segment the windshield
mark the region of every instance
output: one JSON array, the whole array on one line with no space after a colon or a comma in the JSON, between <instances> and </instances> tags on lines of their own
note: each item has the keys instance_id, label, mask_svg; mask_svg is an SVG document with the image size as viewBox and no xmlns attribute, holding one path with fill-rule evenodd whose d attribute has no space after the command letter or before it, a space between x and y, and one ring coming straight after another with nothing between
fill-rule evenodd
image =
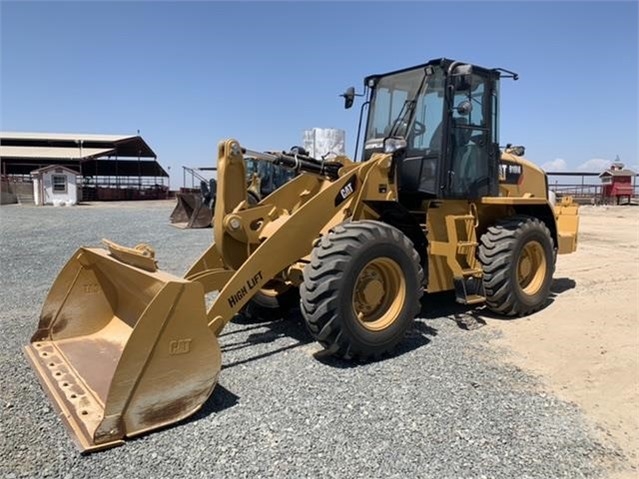
<instances>
[{"instance_id":1,"label":"windshield","mask_svg":"<svg viewBox=\"0 0 639 479\"><path fill-rule=\"evenodd\" d=\"M423 68L417 69L383 77L378 80L371 103L365 141L375 138L383 138L392 134L404 136L407 140L409 149L415 149L420 150L431 149L439 150L441 143L441 129L436 128L440 125L443 116L444 94L444 82L442 70L436 67L432 75L427 76ZM425 79L427 84L422 85Z\"/></svg>"}]
</instances>

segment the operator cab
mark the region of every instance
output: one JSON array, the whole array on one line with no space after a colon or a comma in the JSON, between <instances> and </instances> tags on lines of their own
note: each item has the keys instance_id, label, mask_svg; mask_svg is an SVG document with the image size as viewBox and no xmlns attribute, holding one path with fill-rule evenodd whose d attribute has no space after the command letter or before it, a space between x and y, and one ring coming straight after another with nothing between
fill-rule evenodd
<instances>
[{"instance_id":1,"label":"operator cab","mask_svg":"<svg viewBox=\"0 0 639 479\"><path fill-rule=\"evenodd\" d=\"M420 202L425 199L444 198L475 199L486 196L498 196L498 163L500 155L498 139L498 92L500 71L516 75L501 69L488 69L447 59L438 59L419 66L379 75L371 75L365 79L367 101L362 107L368 106L361 161L366 161L376 152L395 151L395 175L402 202ZM351 87L344 95L346 108L353 104L354 91Z\"/></svg>"}]
</instances>

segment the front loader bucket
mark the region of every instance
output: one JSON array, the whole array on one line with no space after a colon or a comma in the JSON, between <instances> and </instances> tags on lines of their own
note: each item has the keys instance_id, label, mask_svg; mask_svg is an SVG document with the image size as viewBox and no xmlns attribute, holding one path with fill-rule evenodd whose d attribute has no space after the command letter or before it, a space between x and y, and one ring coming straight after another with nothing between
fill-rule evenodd
<instances>
[{"instance_id":1,"label":"front loader bucket","mask_svg":"<svg viewBox=\"0 0 639 479\"><path fill-rule=\"evenodd\" d=\"M214 389L221 366L221 356L217 339L207 326L203 288L198 282L191 282L158 270L153 263L141 255L138 260L125 263L117 259L113 249L80 248L67 263L54 283L43 306L38 329L24 350L43 387L48 394L80 449L87 452L122 444L124 439L170 424L187 417L199 409Z\"/></svg>"},{"instance_id":2,"label":"front loader bucket","mask_svg":"<svg viewBox=\"0 0 639 479\"><path fill-rule=\"evenodd\" d=\"M176 198L177 202L175 207L170 216L170 221L172 226L183 229L198 228L206 228L211 227L212 223L213 211L207 205L203 203L200 193L177 193Z\"/></svg>"}]
</instances>

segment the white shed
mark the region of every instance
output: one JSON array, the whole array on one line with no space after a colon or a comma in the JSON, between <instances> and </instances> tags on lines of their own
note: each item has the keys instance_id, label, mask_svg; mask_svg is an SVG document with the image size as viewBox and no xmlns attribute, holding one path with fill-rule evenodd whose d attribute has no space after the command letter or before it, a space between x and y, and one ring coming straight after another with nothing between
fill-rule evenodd
<instances>
[{"instance_id":1,"label":"white shed","mask_svg":"<svg viewBox=\"0 0 639 479\"><path fill-rule=\"evenodd\" d=\"M77 172L63 166L51 165L32 171L31 174L34 179L33 185L34 191L34 203L37 205L52 205L56 206L65 205L73 205L77 204Z\"/></svg>"}]
</instances>

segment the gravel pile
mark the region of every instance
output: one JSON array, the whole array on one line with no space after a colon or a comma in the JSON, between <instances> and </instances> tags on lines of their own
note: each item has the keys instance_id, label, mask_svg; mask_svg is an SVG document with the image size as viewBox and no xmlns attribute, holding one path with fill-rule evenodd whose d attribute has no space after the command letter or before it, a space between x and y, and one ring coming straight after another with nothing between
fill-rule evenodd
<instances>
[{"instance_id":1,"label":"gravel pile","mask_svg":"<svg viewBox=\"0 0 639 479\"><path fill-rule=\"evenodd\" d=\"M179 230L168 225L172 202L153 202L123 205L98 205L54 208L3 206L0 212L1 230L0 263L2 277L0 323L0 376L2 380L0 414L0 477L118 478L153 477L354 477L502 478L601 477L604 465L619 463L619 453L598 442L576 408L545 393L535 378L501 361L499 352L486 344L496 334L488 327L469 331L459 327L450 317L456 310L452 297L443 295L427 299L422 316L395 355L383 361L361 365L314 357L319 348L306 332L296 311L285 320L259 324L230 323L221 336L223 367L216 391L198 414L179 424L127 442L125 446L86 456L79 455L20 350L34 332L44 296L61 268L79 245L98 245L103 237L131 246L143 241L155 247L160 268L180 276L211 242L212 229Z\"/></svg>"}]
</instances>

